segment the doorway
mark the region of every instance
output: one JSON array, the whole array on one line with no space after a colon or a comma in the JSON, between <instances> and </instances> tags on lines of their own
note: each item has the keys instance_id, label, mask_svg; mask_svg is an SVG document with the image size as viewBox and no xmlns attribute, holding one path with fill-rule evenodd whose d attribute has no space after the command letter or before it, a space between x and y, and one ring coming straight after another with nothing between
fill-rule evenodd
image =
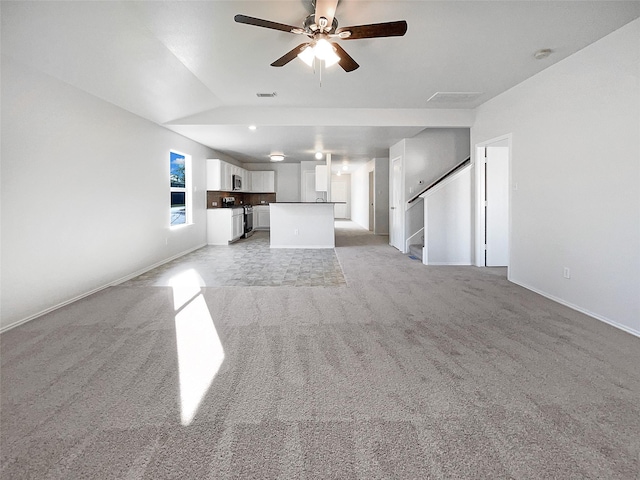
<instances>
[{"instance_id":1,"label":"doorway","mask_svg":"<svg viewBox=\"0 0 640 480\"><path fill-rule=\"evenodd\" d=\"M476 203L477 207L476 250L476 266L508 267L510 251L510 166L511 136L507 135L476 145Z\"/></svg>"}]
</instances>

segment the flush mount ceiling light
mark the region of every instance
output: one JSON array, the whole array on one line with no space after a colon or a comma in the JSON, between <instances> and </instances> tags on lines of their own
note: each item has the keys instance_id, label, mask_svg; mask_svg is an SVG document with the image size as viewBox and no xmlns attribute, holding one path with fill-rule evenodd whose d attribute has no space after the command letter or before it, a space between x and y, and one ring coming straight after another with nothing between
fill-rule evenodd
<instances>
[{"instance_id":1,"label":"flush mount ceiling light","mask_svg":"<svg viewBox=\"0 0 640 480\"><path fill-rule=\"evenodd\" d=\"M270 160L274 162L282 161L284 160L285 156L281 154L271 154L270 156Z\"/></svg>"},{"instance_id":2,"label":"flush mount ceiling light","mask_svg":"<svg viewBox=\"0 0 640 480\"><path fill-rule=\"evenodd\" d=\"M323 153L319 151L315 153L315 159L318 160L322 160L323 156Z\"/></svg>"},{"instance_id":3,"label":"flush mount ceiling light","mask_svg":"<svg viewBox=\"0 0 640 480\"><path fill-rule=\"evenodd\" d=\"M348 169L348 165L344 164L346 165L343 165L342 170L347 171Z\"/></svg>"},{"instance_id":4,"label":"flush mount ceiling light","mask_svg":"<svg viewBox=\"0 0 640 480\"><path fill-rule=\"evenodd\" d=\"M541 60L546 58L550 56L553 51L552 49L547 48L545 49L541 49L535 52L534 54L534 58L538 60Z\"/></svg>"},{"instance_id":5,"label":"flush mount ceiling light","mask_svg":"<svg viewBox=\"0 0 640 480\"><path fill-rule=\"evenodd\" d=\"M257 127L256 125L251 125L247 128L249 128L249 130L254 131L258 128Z\"/></svg>"}]
</instances>

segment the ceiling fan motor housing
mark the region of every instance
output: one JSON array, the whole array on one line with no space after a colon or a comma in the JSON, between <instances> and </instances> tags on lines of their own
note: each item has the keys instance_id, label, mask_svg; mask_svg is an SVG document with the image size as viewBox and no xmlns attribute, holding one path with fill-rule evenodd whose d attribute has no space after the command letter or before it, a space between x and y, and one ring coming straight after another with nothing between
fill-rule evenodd
<instances>
[{"instance_id":1,"label":"ceiling fan motor housing","mask_svg":"<svg viewBox=\"0 0 640 480\"><path fill-rule=\"evenodd\" d=\"M320 18L319 22L316 23L315 14L310 14L305 20L303 25L305 32L311 35L319 30L320 28L321 19L327 20L323 17ZM332 24L330 29L324 28L324 33L330 34L335 32L338 27L338 21L334 16Z\"/></svg>"}]
</instances>

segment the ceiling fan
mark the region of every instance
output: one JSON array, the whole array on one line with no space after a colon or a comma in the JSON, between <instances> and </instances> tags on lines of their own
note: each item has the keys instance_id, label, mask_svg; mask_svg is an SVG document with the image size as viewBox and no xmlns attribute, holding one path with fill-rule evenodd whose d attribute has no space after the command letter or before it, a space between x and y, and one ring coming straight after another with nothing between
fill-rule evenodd
<instances>
[{"instance_id":1,"label":"ceiling fan","mask_svg":"<svg viewBox=\"0 0 640 480\"><path fill-rule=\"evenodd\" d=\"M403 36L407 30L407 21L398 21L338 28L338 22L335 17L335 13L339 0L312 0L312 7L315 7L315 11L305 19L302 28L238 14L234 18L235 22L307 36L311 41L302 43L272 63L271 66L282 67L297 57L299 57L309 65L317 58L324 61L327 67L337 62L345 72L351 72L359 67L358 63L337 43L333 39L349 40L396 36Z\"/></svg>"}]
</instances>

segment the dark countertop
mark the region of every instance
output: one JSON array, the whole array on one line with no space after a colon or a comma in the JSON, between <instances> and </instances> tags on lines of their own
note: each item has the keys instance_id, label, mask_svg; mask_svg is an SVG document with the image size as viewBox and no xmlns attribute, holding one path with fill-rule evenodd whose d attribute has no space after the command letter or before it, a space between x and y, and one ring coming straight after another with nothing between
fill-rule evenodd
<instances>
[{"instance_id":1,"label":"dark countertop","mask_svg":"<svg viewBox=\"0 0 640 480\"><path fill-rule=\"evenodd\" d=\"M321 205L326 204L346 204L346 202L282 202L278 201L276 202L271 202L271 204L317 204Z\"/></svg>"}]
</instances>

